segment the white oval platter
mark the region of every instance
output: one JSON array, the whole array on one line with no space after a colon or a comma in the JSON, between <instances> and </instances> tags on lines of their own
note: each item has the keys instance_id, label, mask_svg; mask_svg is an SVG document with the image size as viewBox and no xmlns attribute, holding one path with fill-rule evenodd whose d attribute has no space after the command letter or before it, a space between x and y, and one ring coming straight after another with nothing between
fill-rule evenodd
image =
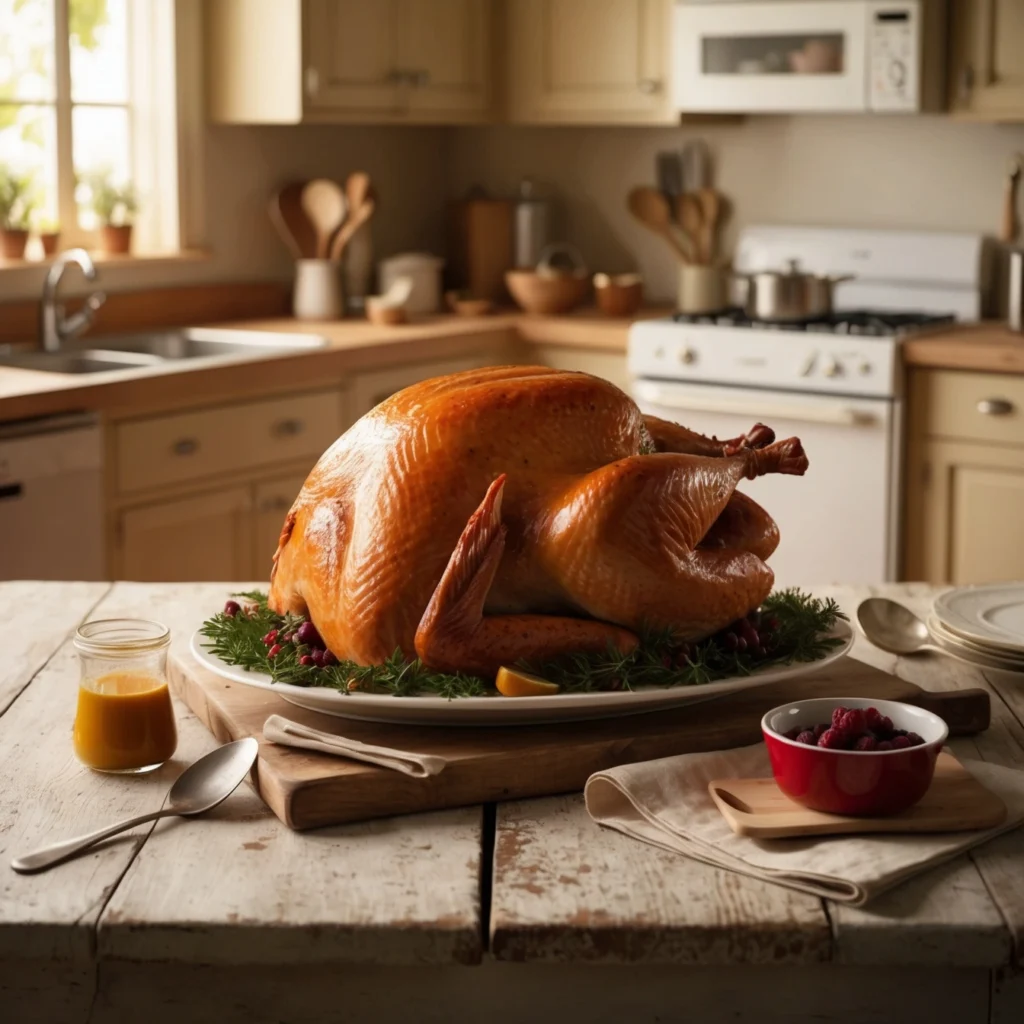
<instances>
[{"instance_id":1,"label":"white oval platter","mask_svg":"<svg viewBox=\"0 0 1024 1024\"><path fill-rule=\"evenodd\" d=\"M649 687L632 691L571 693L537 697L469 697L450 700L440 697L397 697L381 694L344 693L328 688L306 687L273 682L268 674L252 672L227 664L203 647L204 637L197 631L191 641L191 653L203 667L226 679L249 686L271 690L296 706L334 716L387 723L439 726L496 726L549 723L615 717L660 710L712 699L725 694L814 673L844 656L853 644L853 632L849 624L841 619L833 632L843 643L820 660L769 668L744 677L737 677L706 684L670 688Z\"/></svg>"}]
</instances>

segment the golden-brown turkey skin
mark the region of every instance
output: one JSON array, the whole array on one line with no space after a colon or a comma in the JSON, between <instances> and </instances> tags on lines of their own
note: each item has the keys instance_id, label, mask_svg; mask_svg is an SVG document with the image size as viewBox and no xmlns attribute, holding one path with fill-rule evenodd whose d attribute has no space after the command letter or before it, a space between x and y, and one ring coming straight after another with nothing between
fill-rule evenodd
<instances>
[{"instance_id":1,"label":"golden-brown turkey skin","mask_svg":"<svg viewBox=\"0 0 1024 1024\"><path fill-rule=\"evenodd\" d=\"M519 614L557 614L599 619L634 631L646 620L673 625L685 636L703 635L737 618L768 595L773 576L762 560L774 546L771 521L749 498L730 502L742 476L780 469L782 456L745 448L731 458L674 454L640 455L648 438L642 415L629 397L601 378L538 367L495 367L429 380L395 394L361 419L326 452L309 477L287 519L275 563L269 602L277 610L308 613L337 657L377 664L398 648L411 656L419 623L470 520L498 477L507 474L499 501L503 545L485 603L492 637L505 619L523 642L522 658L531 655ZM699 451L709 440L692 434Z\"/></svg>"}]
</instances>

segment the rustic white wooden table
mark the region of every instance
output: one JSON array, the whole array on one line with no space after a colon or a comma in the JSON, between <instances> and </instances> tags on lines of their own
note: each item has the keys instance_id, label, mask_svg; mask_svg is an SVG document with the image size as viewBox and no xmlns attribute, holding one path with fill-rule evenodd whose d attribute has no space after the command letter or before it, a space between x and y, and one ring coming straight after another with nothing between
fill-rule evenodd
<instances>
[{"instance_id":1,"label":"rustic white wooden table","mask_svg":"<svg viewBox=\"0 0 1024 1024\"><path fill-rule=\"evenodd\" d=\"M171 820L140 829L44 875L19 877L8 868L10 857L55 839L152 808L184 765L214 745L205 728L179 704L180 747L172 765L131 780L94 774L76 764L70 746L78 669L68 635L82 618L143 614L167 622L183 646L200 620L225 599L226 585L11 583L0 585L0 1022L196 1024L303 1020L532 1021L900 1021L1021 1024L1024 1017L1024 830L1011 833L886 895L864 910L841 907L654 850L591 824L577 795L427 814L294 835L245 786L205 820ZM932 656L896 660L858 640L855 656L933 689L983 685L992 695L993 725L985 734L953 743L961 754L1024 767L1024 680ZM827 589L850 613L868 592L898 597L923 612L934 592L920 585Z\"/></svg>"}]
</instances>

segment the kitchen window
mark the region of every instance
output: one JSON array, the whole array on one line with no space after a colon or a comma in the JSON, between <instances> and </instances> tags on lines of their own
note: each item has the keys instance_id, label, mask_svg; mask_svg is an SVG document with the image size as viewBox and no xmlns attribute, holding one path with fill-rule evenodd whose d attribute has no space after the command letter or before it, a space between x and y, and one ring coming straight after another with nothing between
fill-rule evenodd
<instances>
[{"instance_id":1,"label":"kitchen window","mask_svg":"<svg viewBox=\"0 0 1024 1024\"><path fill-rule=\"evenodd\" d=\"M181 247L179 179L175 35L176 0L0 0L0 176L20 194L7 226L31 228L30 257L42 254L38 235L60 229L60 248L76 245L94 248L100 222L134 222L134 253L173 252Z\"/></svg>"}]
</instances>

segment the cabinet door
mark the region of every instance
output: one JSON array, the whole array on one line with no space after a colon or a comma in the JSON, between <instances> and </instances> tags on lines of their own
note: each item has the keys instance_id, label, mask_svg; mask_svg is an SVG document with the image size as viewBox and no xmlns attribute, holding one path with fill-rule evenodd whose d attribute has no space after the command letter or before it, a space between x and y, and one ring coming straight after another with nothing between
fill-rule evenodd
<instances>
[{"instance_id":1,"label":"cabinet door","mask_svg":"<svg viewBox=\"0 0 1024 1024\"><path fill-rule=\"evenodd\" d=\"M255 509L253 525L253 560L255 579L268 579L273 556L276 550L285 518L306 479L305 475L293 475L261 482L255 485Z\"/></svg>"},{"instance_id":2,"label":"cabinet door","mask_svg":"<svg viewBox=\"0 0 1024 1024\"><path fill-rule=\"evenodd\" d=\"M490 38L490 0L399 0L398 65L413 84L408 94L408 108L411 114L482 114L489 108Z\"/></svg>"},{"instance_id":3,"label":"cabinet door","mask_svg":"<svg viewBox=\"0 0 1024 1024\"><path fill-rule=\"evenodd\" d=\"M516 0L508 5L509 50L508 95L510 120L515 122L606 123L668 123L676 120L670 102L668 46L670 35L670 3L666 0Z\"/></svg>"},{"instance_id":4,"label":"cabinet door","mask_svg":"<svg viewBox=\"0 0 1024 1024\"><path fill-rule=\"evenodd\" d=\"M923 575L928 582L960 584L1024 580L1024 469L1024 448L935 440L924 443L924 492L922 496L921 546Z\"/></svg>"},{"instance_id":5,"label":"cabinet door","mask_svg":"<svg viewBox=\"0 0 1024 1024\"><path fill-rule=\"evenodd\" d=\"M536 345L534 351L536 362L542 365L562 370L581 371L607 380L627 393L630 388L630 378L627 367L627 360L624 353L604 352L552 345Z\"/></svg>"},{"instance_id":6,"label":"cabinet door","mask_svg":"<svg viewBox=\"0 0 1024 1024\"><path fill-rule=\"evenodd\" d=\"M1024 120L1024 4L1019 0L958 0L954 3L951 33L952 56L951 95L953 109L962 113L995 120Z\"/></svg>"},{"instance_id":7,"label":"cabinet door","mask_svg":"<svg viewBox=\"0 0 1024 1024\"><path fill-rule=\"evenodd\" d=\"M251 490L247 487L236 487L121 511L116 524L115 578L149 582L164 581L239 581L251 579L253 572L252 513Z\"/></svg>"},{"instance_id":8,"label":"cabinet door","mask_svg":"<svg viewBox=\"0 0 1024 1024\"><path fill-rule=\"evenodd\" d=\"M404 90L399 83L398 42L401 0L306 0L304 30L307 59L306 104L312 110L341 110L371 113L399 113L404 107Z\"/></svg>"}]
</instances>

